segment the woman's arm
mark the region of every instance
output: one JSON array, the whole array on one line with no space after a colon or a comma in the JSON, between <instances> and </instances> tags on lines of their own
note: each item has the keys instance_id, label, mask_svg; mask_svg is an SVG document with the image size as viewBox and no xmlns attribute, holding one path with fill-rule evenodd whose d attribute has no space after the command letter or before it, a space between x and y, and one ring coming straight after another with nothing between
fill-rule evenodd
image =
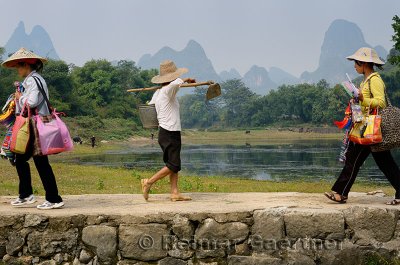
<instances>
[{"instance_id":1,"label":"woman's arm","mask_svg":"<svg viewBox=\"0 0 400 265\"><path fill-rule=\"evenodd\" d=\"M20 97L19 101L21 108L26 103L32 108L34 108L38 106L43 100L43 96L39 90L37 85L33 77L29 77L26 82L25 93Z\"/></svg>"},{"instance_id":2,"label":"woman's arm","mask_svg":"<svg viewBox=\"0 0 400 265\"><path fill-rule=\"evenodd\" d=\"M373 98L368 98L364 97L359 99L361 100L361 105L365 107L378 108L378 107L383 108L386 106L385 91L385 87L383 81L379 78L371 78L369 82L367 82L367 86L371 86L366 88L368 91L368 93L372 93Z\"/></svg>"}]
</instances>

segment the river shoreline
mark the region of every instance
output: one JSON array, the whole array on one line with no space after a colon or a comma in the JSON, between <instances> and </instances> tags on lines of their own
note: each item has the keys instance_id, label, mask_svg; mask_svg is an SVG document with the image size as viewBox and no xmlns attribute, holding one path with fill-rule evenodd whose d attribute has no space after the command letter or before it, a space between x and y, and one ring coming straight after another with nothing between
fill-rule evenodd
<instances>
[{"instance_id":1,"label":"river shoreline","mask_svg":"<svg viewBox=\"0 0 400 265\"><path fill-rule=\"evenodd\" d=\"M340 141L343 137L343 133L339 132L332 132L332 130L327 130L327 133L315 132L310 129L301 127L302 128L271 129L261 130L262 129L252 130L215 131L185 130L182 131L182 140L183 144L202 144L206 143L219 144L243 144L248 143L252 144L263 143L290 143L294 141L307 140L336 140ZM133 146L137 146L150 145L157 142L157 131L153 131L154 135L154 140L151 139L151 131L149 131L149 137L143 137L143 135L139 135L133 136L126 142Z\"/></svg>"},{"instance_id":2,"label":"river shoreline","mask_svg":"<svg viewBox=\"0 0 400 265\"><path fill-rule=\"evenodd\" d=\"M125 193L141 193L140 179L149 177L156 171L153 169L142 170L113 167L88 165L80 165L69 162L63 162L63 159L102 154L123 148L139 147L153 144L157 147L157 139L134 137L127 141L114 141L103 143L93 149L88 145L76 145L74 151L50 157L62 194ZM332 184L330 180L316 181L309 181L302 179L291 181L281 181L259 180L240 178L232 178L225 176L191 176L184 173L179 180L183 192L294 192L321 193L329 190ZM318 139L323 140L340 140L341 134L324 134L269 131L251 131L249 136L245 131L221 132L184 131L182 136L186 144L206 143L219 144L234 144L243 145L247 142L253 143L280 142L289 144L294 141L305 141ZM18 179L14 168L6 160L0 160L0 167L1 173L0 178L0 195L6 196L16 194L18 185ZM389 183L370 183L358 181L354 186L353 191L366 192L377 190L382 190L389 195L393 195L393 190ZM43 195L43 189L36 171L32 168L34 188L36 194ZM153 193L169 193L169 187L168 180L163 180L153 189Z\"/></svg>"},{"instance_id":3,"label":"river shoreline","mask_svg":"<svg viewBox=\"0 0 400 265\"><path fill-rule=\"evenodd\" d=\"M140 179L152 177L156 170L140 170L121 168L80 165L56 162L52 162L52 166L55 173L61 194L69 195L92 194L141 194ZM182 192L288 192L321 193L330 190L332 184L329 180L313 181L306 181L301 179L292 181L276 181L233 178L222 176L194 176L183 174L180 177L179 184ZM17 195L18 189L18 178L15 169L6 160L0 160L0 170L2 173L0 176L0 196L8 196ZM391 196L395 193L393 189L388 183L371 183L358 181L353 186L352 191L357 192L369 192L378 190L382 190L384 194ZM33 186L35 195L44 195L44 191L38 175L31 160ZM156 194L169 192L170 187L168 179L163 179L154 186L152 193Z\"/></svg>"}]
</instances>

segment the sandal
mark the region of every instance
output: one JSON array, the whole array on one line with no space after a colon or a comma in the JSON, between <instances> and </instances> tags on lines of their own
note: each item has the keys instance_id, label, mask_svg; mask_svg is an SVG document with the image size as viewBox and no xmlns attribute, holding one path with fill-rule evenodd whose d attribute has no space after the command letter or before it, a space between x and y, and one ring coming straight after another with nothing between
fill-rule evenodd
<instances>
[{"instance_id":1,"label":"sandal","mask_svg":"<svg viewBox=\"0 0 400 265\"><path fill-rule=\"evenodd\" d=\"M333 192L325 192L324 195L329 199L335 202L342 203L346 203L346 202L348 198L347 196L343 196L337 193ZM334 195L339 195L340 197L339 201L336 196Z\"/></svg>"},{"instance_id":2,"label":"sandal","mask_svg":"<svg viewBox=\"0 0 400 265\"><path fill-rule=\"evenodd\" d=\"M173 195L171 196L171 200L172 202L181 201L191 201L192 199L191 197L185 196L178 194L180 195Z\"/></svg>"},{"instance_id":3,"label":"sandal","mask_svg":"<svg viewBox=\"0 0 400 265\"><path fill-rule=\"evenodd\" d=\"M388 205L393 205L394 206L400 204L400 199L394 199L391 201L389 201L385 204Z\"/></svg>"},{"instance_id":4,"label":"sandal","mask_svg":"<svg viewBox=\"0 0 400 265\"><path fill-rule=\"evenodd\" d=\"M142 179L141 182L142 190L144 199L147 201L148 201L150 189L151 188L151 184L148 184L148 179Z\"/></svg>"}]
</instances>

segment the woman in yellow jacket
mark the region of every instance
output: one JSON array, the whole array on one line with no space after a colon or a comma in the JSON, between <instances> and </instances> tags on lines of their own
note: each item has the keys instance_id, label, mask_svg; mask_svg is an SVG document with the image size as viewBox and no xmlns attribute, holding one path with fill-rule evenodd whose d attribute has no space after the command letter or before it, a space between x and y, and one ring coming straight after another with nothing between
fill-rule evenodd
<instances>
[{"instance_id":1,"label":"woman in yellow jacket","mask_svg":"<svg viewBox=\"0 0 400 265\"><path fill-rule=\"evenodd\" d=\"M346 155L346 159L344 167L340 175L332 188L332 192L325 193L325 196L336 202L345 203L348 198L348 194L356 178L360 168L371 153L379 168L384 174L396 191L395 199L386 204L393 205L400 204L400 170L393 158L390 151L378 152L371 152L371 148L366 145L361 145L350 142ZM364 79L360 86L359 100L364 114L370 109L382 109L386 107L385 90L385 85L379 74L375 72L374 67L381 68L384 63L378 56L375 50L370 48L360 48L356 53L346 58L353 61L356 72L364 76Z\"/></svg>"}]
</instances>

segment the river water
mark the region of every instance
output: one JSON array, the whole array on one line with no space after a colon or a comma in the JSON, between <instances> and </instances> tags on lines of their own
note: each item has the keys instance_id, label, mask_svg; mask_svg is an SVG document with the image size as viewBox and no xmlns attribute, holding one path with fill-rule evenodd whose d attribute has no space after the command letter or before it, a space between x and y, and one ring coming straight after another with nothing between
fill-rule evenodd
<instances>
[{"instance_id":1,"label":"river water","mask_svg":"<svg viewBox=\"0 0 400 265\"><path fill-rule=\"evenodd\" d=\"M258 144L244 144L236 143L232 145L222 144L183 145L182 152L182 173L189 175L204 176L217 176L236 177L261 180L285 181L300 180L312 181L325 180L334 181L340 172L343 165L337 160L341 143L337 140L301 140L285 144L280 143ZM135 169L149 169L155 171L163 166L162 151L156 143L152 145L141 147L133 147L112 151L99 155L90 155L77 158L70 158L67 162L90 165L124 167ZM359 181L378 182L386 182L385 176L379 171L371 155L359 172ZM393 152L396 161L400 162L400 151Z\"/></svg>"}]
</instances>

